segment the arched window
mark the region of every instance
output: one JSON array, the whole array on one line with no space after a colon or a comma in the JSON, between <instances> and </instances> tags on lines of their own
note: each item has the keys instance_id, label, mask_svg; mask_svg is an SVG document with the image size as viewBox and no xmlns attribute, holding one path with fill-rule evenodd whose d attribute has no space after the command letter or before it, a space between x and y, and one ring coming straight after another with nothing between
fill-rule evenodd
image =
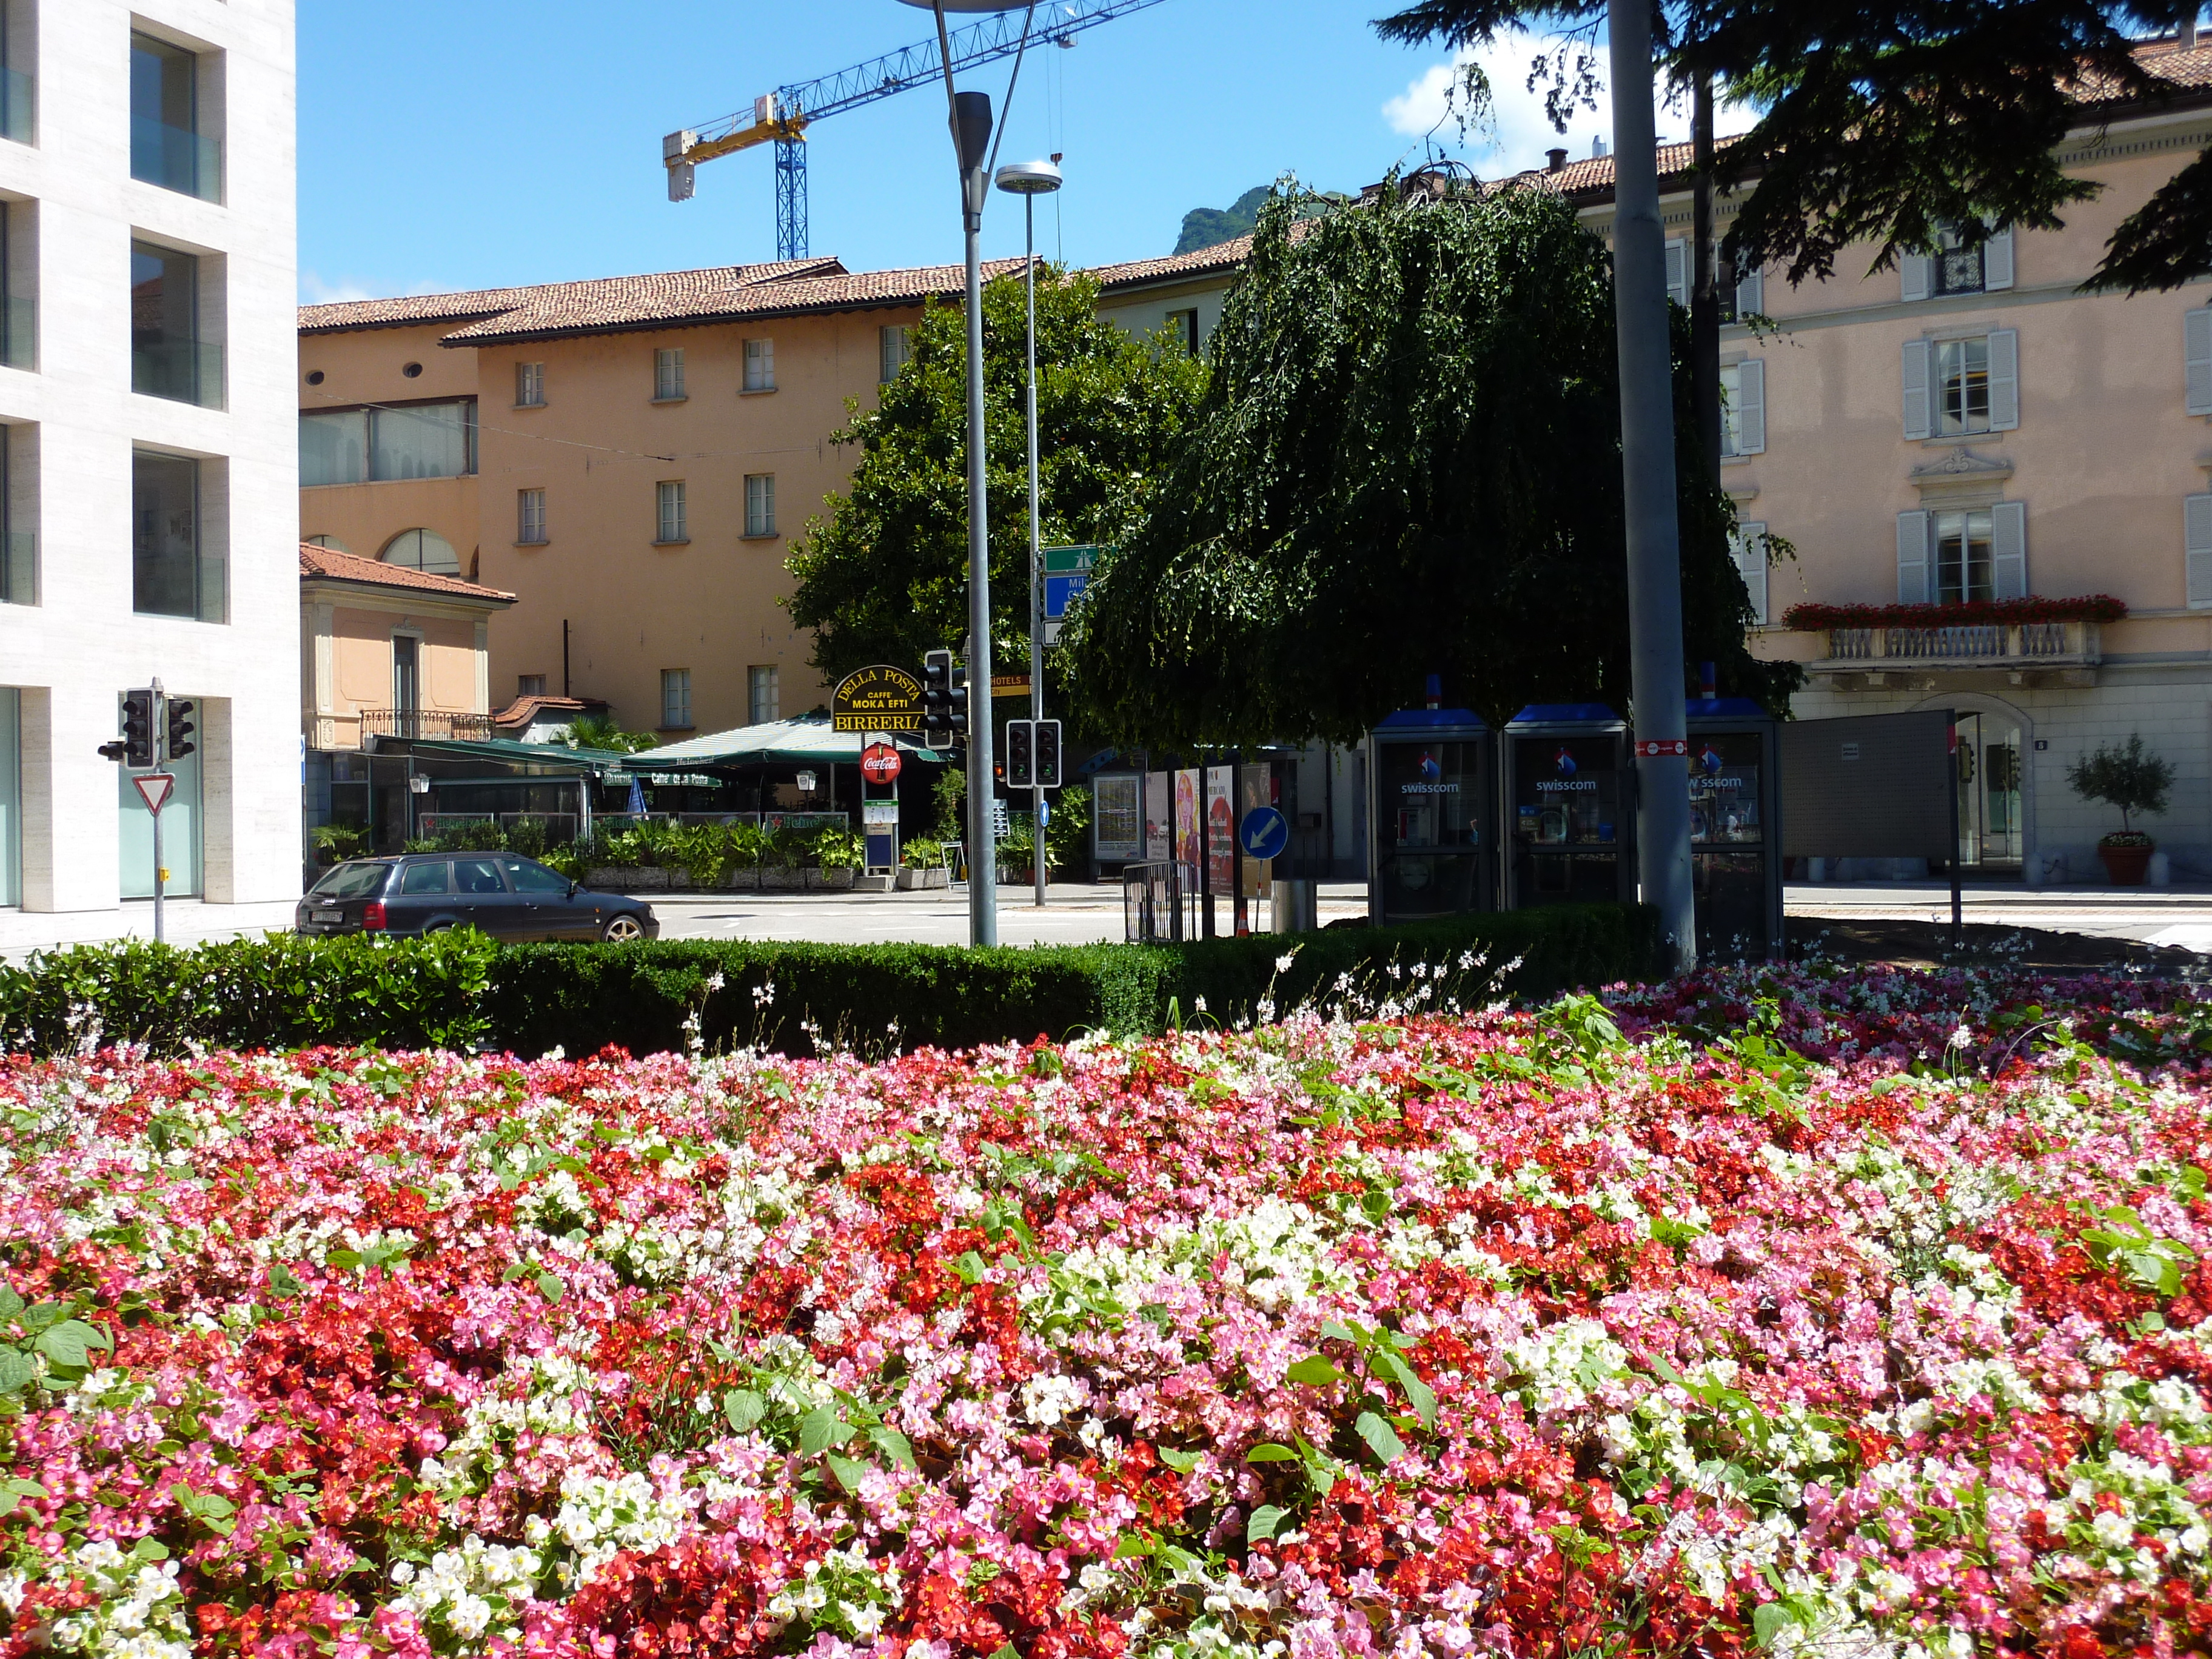
<instances>
[{"instance_id":1,"label":"arched window","mask_svg":"<svg viewBox=\"0 0 2212 1659\"><path fill-rule=\"evenodd\" d=\"M435 532L418 528L402 532L387 544L380 556L383 562L432 574L459 576L460 568L454 546Z\"/></svg>"},{"instance_id":2,"label":"arched window","mask_svg":"<svg viewBox=\"0 0 2212 1659\"><path fill-rule=\"evenodd\" d=\"M343 553L349 550L339 538L328 535L317 535L305 538L307 544L320 547Z\"/></svg>"}]
</instances>

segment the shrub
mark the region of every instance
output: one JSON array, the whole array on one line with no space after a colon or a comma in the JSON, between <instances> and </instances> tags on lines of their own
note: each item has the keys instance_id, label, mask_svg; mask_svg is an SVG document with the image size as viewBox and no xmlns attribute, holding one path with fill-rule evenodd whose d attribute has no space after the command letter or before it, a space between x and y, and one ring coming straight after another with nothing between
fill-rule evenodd
<instances>
[{"instance_id":1,"label":"shrub","mask_svg":"<svg viewBox=\"0 0 2212 1659\"><path fill-rule=\"evenodd\" d=\"M945 844L939 841L926 837L918 837L904 842L902 848L902 862L907 868L921 869L939 867L944 862Z\"/></svg>"}]
</instances>

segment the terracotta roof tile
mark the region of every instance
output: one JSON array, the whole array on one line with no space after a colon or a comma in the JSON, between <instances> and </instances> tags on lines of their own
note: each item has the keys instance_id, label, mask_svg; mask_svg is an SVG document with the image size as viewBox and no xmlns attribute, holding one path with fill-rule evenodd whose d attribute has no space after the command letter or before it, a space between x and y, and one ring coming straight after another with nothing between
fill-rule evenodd
<instances>
[{"instance_id":1,"label":"terracotta roof tile","mask_svg":"<svg viewBox=\"0 0 2212 1659\"><path fill-rule=\"evenodd\" d=\"M532 723L539 714L585 714L595 710L604 711L611 706L603 700L585 699L544 694L529 694L518 696L507 708L491 715L494 725L501 726L522 726Z\"/></svg>"},{"instance_id":2,"label":"terracotta roof tile","mask_svg":"<svg viewBox=\"0 0 2212 1659\"><path fill-rule=\"evenodd\" d=\"M299 544L300 573L303 578L317 578L422 592L504 604L514 602L516 595L450 577L395 565L312 544Z\"/></svg>"},{"instance_id":3,"label":"terracotta roof tile","mask_svg":"<svg viewBox=\"0 0 2212 1659\"><path fill-rule=\"evenodd\" d=\"M673 294L730 295L755 285L793 276L842 274L844 268L836 259L826 258L538 285L300 307L297 325L303 334L374 328L483 321L522 307L567 305L580 307L606 304L609 295L623 295L640 300Z\"/></svg>"},{"instance_id":4,"label":"terracotta roof tile","mask_svg":"<svg viewBox=\"0 0 2212 1659\"><path fill-rule=\"evenodd\" d=\"M1134 286L1208 275L1240 267L1249 255L1254 238L1249 234L1188 253L1091 268L1090 272L1107 292Z\"/></svg>"}]
</instances>

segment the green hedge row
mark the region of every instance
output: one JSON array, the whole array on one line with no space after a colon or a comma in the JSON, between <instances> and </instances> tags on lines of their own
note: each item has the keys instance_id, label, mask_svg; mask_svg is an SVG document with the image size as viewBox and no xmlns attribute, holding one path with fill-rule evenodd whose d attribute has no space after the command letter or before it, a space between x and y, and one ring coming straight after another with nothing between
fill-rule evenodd
<instances>
[{"instance_id":1,"label":"green hedge row","mask_svg":"<svg viewBox=\"0 0 2212 1659\"><path fill-rule=\"evenodd\" d=\"M58 1054L131 1040L170 1053L192 1047L288 1048L326 1043L404 1048L484 1047L536 1056L558 1047L574 1056L614 1044L635 1053L757 1045L797 1054L836 1042L872 1052L930 1044L951 1048L1099 1029L1126 1035L1205 1022L1228 1024L1316 999L1326 1004L1486 1000L1503 990L1530 997L1644 974L1653 958L1654 914L1641 908L1594 905L1500 915L1387 929L1334 929L1291 939L1268 935L1164 945L1115 945L981 951L911 945L839 945L735 940L500 946L471 932L407 941L280 937L179 949L136 942L42 953L21 969L0 964L0 1050Z\"/></svg>"}]
</instances>

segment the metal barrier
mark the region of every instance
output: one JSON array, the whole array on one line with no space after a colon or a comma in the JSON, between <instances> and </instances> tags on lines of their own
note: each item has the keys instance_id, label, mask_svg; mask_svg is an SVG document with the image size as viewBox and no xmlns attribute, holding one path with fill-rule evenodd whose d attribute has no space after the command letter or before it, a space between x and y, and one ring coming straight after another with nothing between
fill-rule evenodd
<instances>
[{"instance_id":1,"label":"metal barrier","mask_svg":"<svg viewBox=\"0 0 2212 1659\"><path fill-rule=\"evenodd\" d=\"M1171 861L1127 865L1122 871L1126 940L1145 943L1179 942L1199 936L1196 867Z\"/></svg>"}]
</instances>

